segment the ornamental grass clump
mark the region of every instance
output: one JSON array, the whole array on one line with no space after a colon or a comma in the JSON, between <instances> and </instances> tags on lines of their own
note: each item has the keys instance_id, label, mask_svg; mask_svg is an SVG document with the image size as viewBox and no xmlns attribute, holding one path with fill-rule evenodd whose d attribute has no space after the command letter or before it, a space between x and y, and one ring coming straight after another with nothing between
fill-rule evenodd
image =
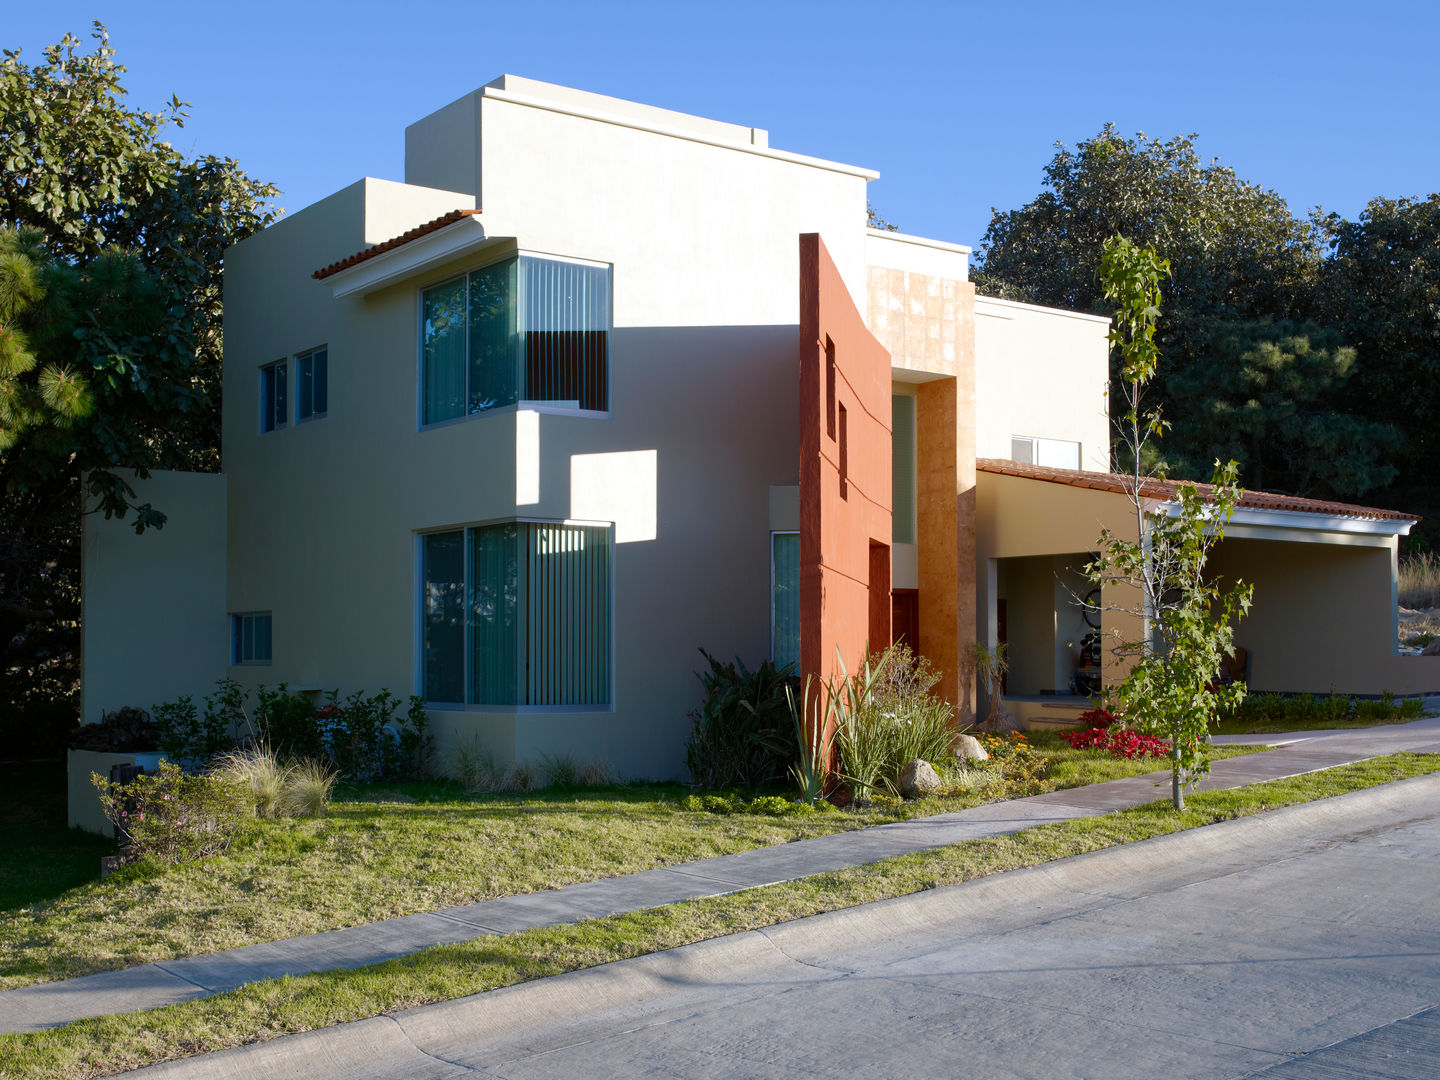
<instances>
[{"instance_id":1,"label":"ornamental grass clump","mask_svg":"<svg viewBox=\"0 0 1440 1080\"><path fill-rule=\"evenodd\" d=\"M321 816L330 800L337 775L328 764L314 759L281 762L273 750L264 745L223 755L210 770L211 776L235 785L244 795L253 815L261 818Z\"/></svg>"},{"instance_id":2,"label":"ornamental grass clump","mask_svg":"<svg viewBox=\"0 0 1440 1080\"><path fill-rule=\"evenodd\" d=\"M290 764L285 776L280 797L280 812L291 817L318 817L324 814L329 803L337 777L333 769L321 762L309 759Z\"/></svg>"},{"instance_id":3,"label":"ornamental grass clump","mask_svg":"<svg viewBox=\"0 0 1440 1080\"><path fill-rule=\"evenodd\" d=\"M929 692L941 679L931 663L901 642L867 658L855 675L845 674L827 684L819 699L824 701L823 719L818 713L808 725L795 724L799 736L815 730L814 723L832 725L839 759L839 776L856 797L871 799L878 795L898 796L900 776L908 764L917 758L942 764L949 760L956 733L953 706ZM807 693L805 707L811 709Z\"/></svg>"}]
</instances>

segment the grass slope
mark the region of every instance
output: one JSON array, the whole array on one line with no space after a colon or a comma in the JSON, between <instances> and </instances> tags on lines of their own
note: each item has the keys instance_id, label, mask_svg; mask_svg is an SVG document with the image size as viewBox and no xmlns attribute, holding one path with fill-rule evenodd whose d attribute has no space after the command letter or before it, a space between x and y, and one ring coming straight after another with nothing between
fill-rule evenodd
<instances>
[{"instance_id":1,"label":"grass slope","mask_svg":"<svg viewBox=\"0 0 1440 1080\"><path fill-rule=\"evenodd\" d=\"M1186 811L1175 813L1164 801L1129 810L918 853L796 881L602 919L437 948L373 967L255 983L235 992L146 1013L98 1018L39 1033L0 1036L0 1078L89 1077L461 996L831 910L944 885L1440 770L1440 755L1400 754L1240 789L1192 794Z\"/></svg>"},{"instance_id":2,"label":"grass slope","mask_svg":"<svg viewBox=\"0 0 1440 1080\"><path fill-rule=\"evenodd\" d=\"M8 777L9 809L0 810L0 884L8 901L0 916L0 990L186 955L193 955L612 876L913 817L967 808L986 800L978 795L920 800L897 807L800 815L718 815L685 809L687 789L677 786L621 787L595 792L542 792L523 795L471 797L454 785L431 784L361 789L321 818L258 821L249 837L225 854L178 867L138 863L102 883L97 878L99 855L109 850L108 842L33 820L50 789L64 789L56 775L33 771ZM1164 763L1117 761L1095 751L1074 752L1052 737L1037 748L1049 774L1020 793L1068 787L1154 770Z\"/></svg>"}]
</instances>

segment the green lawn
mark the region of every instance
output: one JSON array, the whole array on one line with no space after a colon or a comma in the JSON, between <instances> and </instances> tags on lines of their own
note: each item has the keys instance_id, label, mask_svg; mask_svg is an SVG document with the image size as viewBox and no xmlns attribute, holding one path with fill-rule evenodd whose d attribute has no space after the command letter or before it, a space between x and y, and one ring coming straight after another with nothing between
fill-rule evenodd
<instances>
[{"instance_id":1,"label":"green lawn","mask_svg":"<svg viewBox=\"0 0 1440 1080\"><path fill-rule=\"evenodd\" d=\"M178 867L139 863L101 883L97 864L111 843L64 829L63 773L56 765L0 776L11 797L0 814L0 880L6 900L0 920L0 989L288 937L638 871L897 820L963 809L988 800L995 790L845 812L719 815L685 808L688 789L675 785L623 786L596 791L472 797L453 784L431 783L344 791L324 818L262 821L226 854ZM1099 752L1071 750L1053 736L1032 736L1044 776L1014 783L1009 794L1024 794L1149 772L1165 763L1117 761Z\"/></svg>"},{"instance_id":2,"label":"green lawn","mask_svg":"<svg viewBox=\"0 0 1440 1080\"><path fill-rule=\"evenodd\" d=\"M0 1076L21 1078L93 1076L425 1004L883 898L922 890L1440 770L1440 755L1396 755L1245 788L1191 795L1186 810L1177 814L1164 801L1129 810L918 853L797 881L617 916L432 949L370 968L259 982L232 993L140 1014L97 1018L38 1033L0 1036Z\"/></svg>"}]
</instances>

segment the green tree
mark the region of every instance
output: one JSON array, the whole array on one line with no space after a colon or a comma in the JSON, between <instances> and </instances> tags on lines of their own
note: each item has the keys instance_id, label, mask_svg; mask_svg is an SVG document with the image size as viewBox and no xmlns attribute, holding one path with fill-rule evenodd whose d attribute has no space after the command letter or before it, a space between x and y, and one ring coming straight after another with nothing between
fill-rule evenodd
<instances>
[{"instance_id":1,"label":"green tree","mask_svg":"<svg viewBox=\"0 0 1440 1080\"><path fill-rule=\"evenodd\" d=\"M1355 349L1345 344L1338 331L1314 323L1264 319L1242 320L1208 319L1200 321L1193 343L1199 355L1164 379L1168 404L1167 465L1180 476L1202 475L1217 460L1235 460L1253 488L1303 495L1360 495L1391 482L1397 471L1388 460L1401 445L1393 424L1368 419L1354 411L1349 395L1357 372Z\"/></svg>"},{"instance_id":2,"label":"green tree","mask_svg":"<svg viewBox=\"0 0 1440 1080\"><path fill-rule=\"evenodd\" d=\"M1250 466L1256 452L1255 429L1284 438L1250 480L1323 497L1354 498L1392 474L1396 437L1383 411L1364 407L1352 392L1364 382L1363 373L1333 336L1291 324L1315 317L1316 288L1325 266L1322 224L1295 217L1279 194L1239 178L1229 166L1200 160L1191 135L1157 141L1142 134L1127 140L1110 125L1072 149L1061 144L1045 171L1044 191L1020 209L994 213L977 258L977 292L1097 314L1109 314L1099 272L1105 240L1119 234L1155 251L1170 264L1166 318L1157 338L1167 357L1167 370L1148 390L1175 425L1165 442L1166 455L1175 468L1189 470L1234 457ZM1318 379L1292 403L1282 393L1286 369ZM1125 398L1122 374L1112 369L1113 420L1120 422ZM1291 357L1259 380L1263 364ZM1303 468L1306 453L1325 463L1324 468ZM1219 398L1212 407L1203 396L1213 392Z\"/></svg>"},{"instance_id":3,"label":"green tree","mask_svg":"<svg viewBox=\"0 0 1440 1080\"><path fill-rule=\"evenodd\" d=\"M1099 272L1105 297L1116 304L1110 341L1118 357L1125 412L1120 424L1133 468L1126 487L1135 518L1134 541L1104 530L1099 541L1100 554L1086 568L1095 585L1119 587L1140 602L1123 612L1144 629L1136 639L1119 641L1113 647L1130 668L1116 694L1127 723L1138 730L1170 740L1173 805L1183 809L1185 785L1209 772L1208 728L1219 711L1237 706L1244 696L1244 686L1214 687L1222 661L1233 649L1233 621L1248 611L1252 589L1240 582L1223 593L1204 573L1209 553L1220 540L1240 494L1235 461L1215 466L1213 483L1204 488L1184 481L1171 490L1162 476L1148 476L1141 469L1147 447L1165 428L1158 408L1147 407L1143 395L1158 371L1160 352L1155 339L1161 299L1160 282L1170 267L1151 247L1141 248L1119 235L1104 242Z\"/></svg>"},{"instance_id":4,"label":"green tree","mask_svg":"<svg viewBox=\"0 0 1440 1080\"><path fill-rule=\"evenodd\" d=\"M1127 140L1109 123L1097 135L1070 148L1060 143L1044 174L1044 189L1035 200L1016 210L994 212L976 259L978 292L1096 314L1109 314L1098 273L1104 243L1117 234L1154 249L1171 265L1165 338L1179 330L1173 319L1191 313L1231 317L1288 317L1299 313L1307 302L1324 250L1314 227L1293 215L1279 194L1243 180L1217 159L1205 164L1194 150L1194 134L1161 141L1141 134Z\"/></svg>"},{"instance_id":5,"label":"green tree","mask_svg":"<svg viewBox=\"0 0 1440 1080\"><path fill-rule=\"evenodd\" d=\"M1332 215L1322 221L1332 250L1321 278L1319 306L1321 316L1337 327L1357 350L1357 372L1348 389L1357 407L1372 419L1386 418L1399 430L1404 446L1403 468L1379 496L1387 504L1426 515L1418 531L1434 544L1440 533L1440 395L1433 391L1440 382L1440 193L1421 198L1373 199L1354 223Z\"/></svg>"},{"instance_id":6,"label":"green tree","mask_svg":"<svg viewBox=\"0 0 1440 1080\"><path fill-rule=\"evenodd\" d=\"M44 50L42 62L26 65L18 51L6 50L0 64L0 271L5 344L0 349L0 622L0 715L20 733L34 730L36 708L74 714L64 695L74 687L78 629L79 540L76 514L82 499L94 511L129 517L137 531L164 523L163 508L137 503L128 478L157 468L216 469L219 459L222 258L227 247L272 221L273 187L254 181L228 158L185 158L163 138L168 128L184 124L184 105L174 97L161 114L130 108L105 28L96 23L94 50L86 54L72 35Z\"/></svg>"}]
</instances>

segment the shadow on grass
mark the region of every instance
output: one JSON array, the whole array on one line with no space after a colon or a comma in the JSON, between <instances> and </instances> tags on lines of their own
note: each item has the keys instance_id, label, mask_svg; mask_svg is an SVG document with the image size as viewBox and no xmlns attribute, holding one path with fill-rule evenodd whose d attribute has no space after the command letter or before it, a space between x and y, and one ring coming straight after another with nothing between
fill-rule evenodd
<instances>
[{"instance_id":1,"label":"shadow on grass","mask_svg":"<svg viewBox=\"0 0 1440 1080\"><path fill-rule=\"evenodd\" d=\"M67 793L65 763L59 760L0 765L0 851L0 912L46 904L73 888L98 879L100 858L115 851L112 839L67 828Z\"/></svg>"}]
</instances>

